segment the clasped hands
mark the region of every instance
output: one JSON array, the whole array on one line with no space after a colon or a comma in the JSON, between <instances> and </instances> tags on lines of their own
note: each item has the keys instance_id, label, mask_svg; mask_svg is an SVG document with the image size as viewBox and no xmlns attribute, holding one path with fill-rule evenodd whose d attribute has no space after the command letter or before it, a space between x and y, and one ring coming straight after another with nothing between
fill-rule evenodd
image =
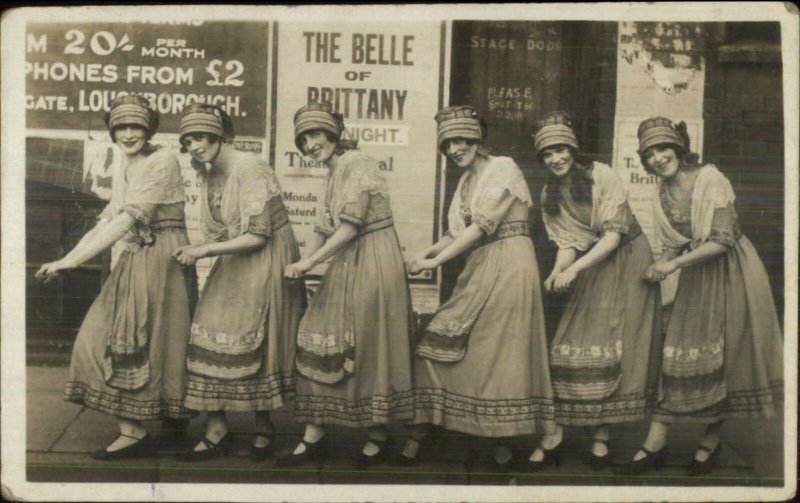
<instances>
[{"instance_id":1,"label":"clasped hands","mask_svg":"<svg viewBox=\"0 0 800 503\"><path fill-rule=\"evenodd\" d=\"M440 266L439 262L434 258L429 258L430 252L426 251L417 254L406 262L406 267L409 274L415 275L421 273L422 271L435 269Z\"/></svg>"},{"instance_id":2,"label":"clasped hands","mask_svg":"<svg viewBox=\"0 0 800 503\"><path fill-rule=\"evenodd\" d=\"M651 282L658 282L662 281L670 274L678 269L677 263L673 260L669 260L667 261L657 262L648 267L644 275L643 280Z\"/></svg>"},{"instance_id":3,"label":"clasped hands","mask_svg":"<svg viewBox=\"0 0 800 503\"><path fill-rule=\"evenodd\" d=\"M545 290L549 293L564 293L569 289L577 277L578 271L569 267L562 271L553 270L544 283Z\"/></svg>"},{"instance_id":4,"label":"clasped hands","mask_svg":"<svg viewBox=\"0 0 800 503\"><path fill-rule=\"evenodd\" d=\"M208 256L208 248L204 245L186 245L178 248L172 253L172 257L176 259L181 264L185 266L190 266L195 264L200 259Z\"/></svg>"},{"instance_id":5,"label":"clasped hands","mask_svg":"<svg viewBox=\"0 0 800 503\"><path fill-rule=\"evenodd\" d=\"M314 263L307 258L306 259L302 259L292 264L287 265L284 270L284 277L291 279L296 279L301 278L309 271L314 267Z\"/></svg>"}]
</instances>

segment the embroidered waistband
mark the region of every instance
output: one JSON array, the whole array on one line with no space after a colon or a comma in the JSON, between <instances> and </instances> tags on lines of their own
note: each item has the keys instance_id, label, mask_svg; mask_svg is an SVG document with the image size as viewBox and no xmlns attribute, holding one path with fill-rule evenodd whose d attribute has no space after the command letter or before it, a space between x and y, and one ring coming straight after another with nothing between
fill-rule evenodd
<instances>
[{"instance_id":1,"label":"embroidered waistband","mask_svg":"<svg viewBox=\"0 0 800 503\"><path fill-rule=\"evenodd\" d=\"M475 248L483 246L499 240L517 236L530 236L530 227L528 221L514 221L512 222L508 222L498 225L496 232L492 235L483 237L476 243Z\"/></svg>"},{"instance_id":2,"label":"embroidered waistband","mask_svg":"<svg viewBox=\"0 0 800 503\"><path fill-rule=\"evenodd\" d=\"M359 229L359 237L363 236L370 233L390 227L394 226L393 217L389 216L380 220L369 222Z\"/></svg>"},{"instance_id":3,"label":"embroidered waistband","mask_svg":"<svg viewBox=\"0 0 800 503\"><path fill-rule=\"evenodd\" d=\"M156 233L166 232L185 231L187 230L186 224L184 219L164 219L160 220L150 220L149 227L150 231Z\"/></svg>"}]
</instances>

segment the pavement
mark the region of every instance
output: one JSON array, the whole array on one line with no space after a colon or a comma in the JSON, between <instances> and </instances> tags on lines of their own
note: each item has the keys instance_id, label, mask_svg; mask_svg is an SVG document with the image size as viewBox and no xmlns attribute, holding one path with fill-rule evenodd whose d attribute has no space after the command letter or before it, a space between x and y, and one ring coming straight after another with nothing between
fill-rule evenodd
<instances>
[{"instance_id":1,"label":"pavement","mask_svg":"<svg viewBox=\"0 0 800 503\"><path fill-rule=\"evenodd\" d=\"M187 442L182 445L159 445L158 457L108 462L92 460L90 453L107 445L117 436L114 417L63 401L62 395L67 373L67 367L28 365L27 370L27 478L30 482L250 483L343 484L546 485L721 486L783 486L783 424L781 420L757 422L730 420L722 427L723 448L717 469L710 476L689 478L685 476L685 468L703 431L703 426L676 426L670 431L668 465L659 471L636 477L615 476L609 469L595 473L585 462L590 445L588 433L582 428L567 428L565 439L565 457L562 464L533 474L515 470L499 474L491 469L491 444L488 440L443 432L437 446L416 467L400 468L386 464L359 471L352 467L352 462L364 440L363 432L334 427L328 431L336 454L320 468L278 469L273 459L253 464L248 456L253 417L251 413L230 413L228 417L235 448L231 455L201 463L180 462L174 454L189 448L201 438L204 418L200 416L191 421ZM613 426L610 447L614 460L621 463L630 459L646 435L647 423ZM300 438L303 426L293 423L290 407L271 414L277 430L277 454L291 450ZM529 455L538 438L519 438L520 454ZM392 429L395 450L403 443L403 427L396 424ZM160 422L149 422L145 425L153 435L159 432ZM465 463L471 458L469 448L480 457L476 463Z\"/></svg>"}]
</instances>

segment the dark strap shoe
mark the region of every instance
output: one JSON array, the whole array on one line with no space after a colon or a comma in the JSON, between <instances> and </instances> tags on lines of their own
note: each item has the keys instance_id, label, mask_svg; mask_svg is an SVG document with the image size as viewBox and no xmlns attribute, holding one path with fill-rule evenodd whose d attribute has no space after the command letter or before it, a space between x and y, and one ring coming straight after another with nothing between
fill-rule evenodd
<instances>
[{"instance_id":1,"label":"dark strap shoe","mask_svg":"<svg viewBox=\"0 0 800 503\"><path fill-rule=\"evenodd\" d=\"M192 450L184 453L178 456L178 460L186 462L199 462L227 455L230 450L230 438L228 433L215 443L204 436L200 441L205 445L206 449L202 450Z\"/></svg>"},{"instance_id":2,"label":"dark strap shoe","mask_svg":"<svg viewBox=\"0 0 800 503\"><path fill-rule=\"evenodd\" d=\"M668 450L667 446L663 446L659 451L653 452L643 447L639 449L645 453L645 457L630 462L623 465L620 465L614 468L614 472L619 475L639 475L654 470L662 469L666 461Z\"/></svg>"},{"instance_id":3,"label":"dark strap shoe","mask_svg":"<svg viewBox=\"0 0 800 503\"><path fill-rule=\"evenodd\" d=\"M698 447L698 451L704 451L710 454L704 462L697 461L694 457L687 468L687 474L690 476L696 476L710 474L716 466L722 449L721 443L718 443L715 449L712 450L705 446L701 445Z\"/></svg>"},{"instance_id":4,"label":"dark strap shoe","mask_svg":"<svg viewBox=\"0 0 800 503\"><path fill-rule=\"evenodd\" d=\"M375 454L370 456L363 453L363 448L354 461L354 469L365 470L372 466L380 464L386 461L388 457L388 453L392 444L388 437L387 440L381 441L373 439L366 440L378 446L379 451Z\"/></svg>"},{"instance_id":5,"label":"dark strap shoe","mask_svg":"<svg viewBox=\"0 0 800 503\"><path fill-rule=\"evenodd\" d=\"M147 433L141 438L121 433L120 436L137 440L138 441L126 447L113 451L108 451L105 449L101 449L92 453L92 458L97 460L108 461L154 456L154 449L150 437Z\"/></svg>"},{"instance_id":6,"label":"dark strap shoe","mask_svg":"<svg viewBox=\"0 0 800 503\"><path fill-rule=\"evenodd\" d=\"M260 462L270 457L274 453L275 431L275 426L270 422L270 432L256 432L254 436L262 436L269 439L269 443L263 447L258 447L254 445L251 445L250 452L250 459L254 462Z\"/></svg>"},{"instance_id":7,"label":"dark strap shoe","mask_svg":"<svg viewBox=\"0 0 800 503\"><path fill-rule=\"evenodd\" d=\"M302 440L300 441L305 447L305 451L299 454L292 453L277 460L276 465L282 468L288 468L301 466L309 464L315 464L320 468L327 456L328 446L328 438L326 436L314 443L309 443Z\"/></svg>"},{"instance_id":8,"label":"dark strap shoe","mask_svg":"<svg viewBox=\"0 0 800 503\"><path fill-rule=\"evenodd\" d=\"M527 471L532 472L536 472L548 467L553 466L559 467L562 463L564 448L564 441L562 440L559 445L552 449L546 449L540 445L537 449L541 449L544 455L541 461L532 461L528 459L525 465Z\"/></svg>"},{"instance_id":9,"label":"dark strap shoe","mask_svg":"<svg viewBox=\"0 0 800 503\"><path fill-rule=\"evenodd\" d=\"M593 471L600 471L612 465L611 461L611 457L610 450L603 456L596 456L590 449L589 458L589 465ZM601 440L593 439L593 443L600 443L605 444L608 450L607 441Z\"/></svg>"}]
</instances>

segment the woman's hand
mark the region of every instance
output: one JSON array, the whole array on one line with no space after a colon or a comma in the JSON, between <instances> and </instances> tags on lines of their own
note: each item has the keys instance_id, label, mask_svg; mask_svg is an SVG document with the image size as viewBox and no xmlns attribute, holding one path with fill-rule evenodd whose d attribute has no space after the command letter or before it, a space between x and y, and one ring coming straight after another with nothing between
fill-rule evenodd
<instances>
[{"instance_id":1,"label":"woman's hand","mask_svg":"<svg viewBox=\"0 0 800 503\"><path fill-rule=\"evenodd\" d=\"M418 267L419 263L427 259L431 253L429 250L424 250L411 256L406 263L406 268L410 274L417 274L423 270Z\"/></svg>"},{"instance_id":2,"label":"woman's hand","mask_svg":"<svg viewBox=\"0 0 800 503\"><path fill-rule=\"evenodd\" d=\"M554 291L554 286L555 280L559 273L560 272L554 269L547 278L544 282L544 287L546 292L551 293Z\"/></svg>"},{"instance_id":3,"label":"woman's hand","mask_svg":"<svg viewBox=\"0 0 800 503\"><path fill-rule=\"evenodd\" d=\"M64 259L44 264L40 268L35 274L35 278L44 283L48 283L52 280L59 276L61 272L69 270L74 268L74 266L63 261Z\"/></svg>"},{"instance_id":4,"label":"woman's hand","mask_svg":"<svg viewBox=\"0 0 800 503\"><path fill-rule=\"evenodd\" d=\"M418 274L425 270L432 270L437 268L440 264L434 259L416 259L409 264L408 269L410 274Z\"/></svg>"},{"instance_id":5,"label":"woman's hand","mask_svg":"<svg viewBox=\"0 0 800 503\"><path fill-rule=\"evenodd\" d=\"M648 267L644 275L644 279L651 282L658 282L662 281L670 274L679 268L673 259L668 261L658 262Z\"/></svg>"},{"instance_id":6,"label":"woman's hand","mask_svg":"<svg viewBox=\"0 0 800 503\"><path fill-rule=\"evenodd\" d=\"M284 276L287 278L294 279L301 278L309 271L313 268L314 264L310 260L306 259L302 259L302 260L286 266L284 272Z\"/></svg>"},{"instance_id":7,"label":"woman's hand","mask_svg":"<svg viewBox=\"0 0 800 503\"><path fill-rule=\"evenodd\" d=\"M426 259L431 258L431 251L426 249L416 253L412 255L411 260L410 258L409 263L412 263L417 261L421 261Z\"/></svg>"},{"instance_id":8,"label":"woman's hand","mask_svg":"<svg viewBox=\"0 0 800 503\"><path fill-rule=\"evenodd\" d=\"M185 266L190 266L195 264L197 260L208 256L208 249L203 245L196 246L192 245L187 245L178 248L173 252L172 256L180 263Z\"/></svg>"},{"instance_id":9,"label":"woman's hand","mask_svg":"<svg viewBox=\"0 0 800 503\"><path fill-rule=\"evenodd\" d=\"M561 272L562 273L557 274L553 281L552 289L556 292L561 293L566 292L570 287L576 278L578 274L576 270L570 267Z\"/></svg>"}]
</instances>

